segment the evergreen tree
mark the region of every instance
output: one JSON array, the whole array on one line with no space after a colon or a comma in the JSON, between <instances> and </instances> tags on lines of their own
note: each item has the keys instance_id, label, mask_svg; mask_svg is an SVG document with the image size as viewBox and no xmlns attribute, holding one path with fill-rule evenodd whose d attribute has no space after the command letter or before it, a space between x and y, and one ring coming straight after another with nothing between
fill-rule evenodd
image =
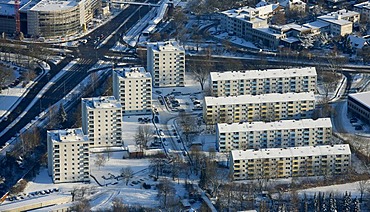
<instances>
[{"instance_id":1,"label":"evergreen tree","mask_svg":"<svg viewBox=\"0 0 370 212\"><path fill-rule=\"evenodd\" d=\"M334 212L338 211L337 210L336 201L333 196L331 192L329 198L329 211Z\"/></svg>"},{"instance_id":2,"label":"evergreen tree","mask_svg":"<svg viewBox=\"0 0 370 212\"><path fill-rule=\"evenodd\" d=\"M360 203L358 199L356 198L355 197L354 204L354 210L352 211L356 212L360 212L361 211L360 208Z\"/></svg>"}]
</instances>

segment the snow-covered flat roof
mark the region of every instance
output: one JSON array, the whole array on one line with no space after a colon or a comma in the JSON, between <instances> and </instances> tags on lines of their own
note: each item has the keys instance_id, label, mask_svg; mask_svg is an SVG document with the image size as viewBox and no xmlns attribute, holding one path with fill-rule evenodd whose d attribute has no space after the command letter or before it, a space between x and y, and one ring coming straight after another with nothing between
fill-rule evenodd
<instances>
[{"instance_id":1,"label":"snow-covered flat roof","mask_svg":"<svg viewBox=\"0 0 370 212\"><path fill-rule=\"evenodd\" d=\"M113 70L120 76L126 78L134 79L137 78L151 78L151 74L150 73L146 71L144 67L130 67L126 68Z\"/></svg>"},{"instance_id":2,"label":"snow-covered flat roof","mask_svg":"<svg viewBox=\"0 0 370 212\"><path fill-rule=\"evenodd\" d=\"M282 157L286 158L299 157L310 156L333 155L350 155L351 153L350 149L348 144L344 144L340 145L336 145L330 146L332 145L314 146L297 147L285 148L272 148L256 150L252 149L244 150L231 150L232 159L235 160L261 159L276 158L282 158Z\"/></svg>"},{"instance_id":3,"label":"snow-covered flat roof","mask_svg":"<svg viewBox=\"0 0 370 212\"><path fill-rule=\"evenodd\" d=\"M71 202L73 196L69 195L65 195L59 194L57 195L50 195L27 199L14 202L8 204L0 205L0 211L24 211L24 209L28 208L27 211L30 210L43 207L57 204L61 204Z\"/></svg>"},{"instance_id":4,"label":"snow-covered flat roof","mask_svg":"<svg viewBox=\"0 0 370 212\"><path fill-rule=\"evenodd\" d=\"M54 130L48 131L48 133L51 138L53 142L78 142L89 141L88 136L83 134L83 132L81 128L70 128L72 129L58 130Z\"/></svg>"},{"instance_id":5,"label":"snow-covered flat roof","mask_svg":"<svg viewBox=\"0 0 370 212\"><path fill-rule=\"evenodd\" d=\"M148 43L147 46L152 48L153 51L185 51L183 47L176 41L172 40L168 41L160 42L156 42Z\"/></svg>"},{"instance_id":6,"label":"snow-covered flat roof","mask_svg":"<svg viewBox=\"0 0 370 212\"><path fill-rule=\"evenodd\" d=\"M234 123L230 124L224 123L217 123L217 127L220 133L233 132L250 132L254 131L275 130L297 129L314 128L331 128L332 126L330 118L321 118L316 120L311 119L291 120L284 120L272 122L256 122Z\"/></svg>"},{"instance_id":7,"label":"snow-covered flat roof","mask_svg":"<svg viewBox=\"0 0 370 212\"><path fill-rule=\"evenodd\" d=\"M105 109L116 108L120 108L122 107L120 102L113 96L98 96L100 97L82 98L82 102L84 102L88 108L93 109Z\"/></svg>"},{"instance_id":8,"label":"snow-covered flat roof","mask_svg":"<svg viewBox=\"0 0 370 212\"><path fill-rule=\"evenodd\" d=\"M354 7L362 9L368 9L369 11L370 7L370 2L368 1L363 2L358 4L355 4Z\"/></svg>"},{"instance_id":9,"label":"snow-covered flat roof","mask_svg":"<svg viewBox=\"0 0 370 212\"><path fill-rule=\"evenodd\" d=\"M352 24L352 22L342 19L338 19L337 17L328 15L326 15L318 17L318 19L328 22L339 25L345 25Z\"/></svg>"},{"instance_id":10,"label":"snow-covered flat roof","mask_svg":"<svg viewBox=\"0 0 370 212\"><path fill-rule=\"evenodd\" d=\"M316 21L304 24L303 25L312 29L322 29L320 28L328 27L329 25L329 23L322 21L318 20Z\"/></svg>"},{"instance_id":11,"label":"snow-covered flat roof","mask_svg":"<svg viewBox=\"0 0 370 212\"><path fill-rule=\"evenodd\" d=\"M278 93L274 93L258 95L245 95L226 97L208 97L210 96L205 97L205 103L207 106L218 105L225 105L242 104L265 103L281 102L296 101L315 101L315 97L313 92L305 92L301 93L288 93L282 94Z\"/></svg>"},{"instance_id":12,"label":"snow-covered flat roof","mask_svg":"<svg viewBox=\"0 0 370 212\"><path fill-rule=\"evenodd\" d=\"M370 109L370 91L366 92L363 92L359 93L349 94L349 96L362 104L369 109Z\"/></svg>"},{"instance_id":13,"label":"snow-covered flat roof","mask_svg":"<svg viewBox=\"0 0 370 212\"><path fill-rule=\"evenodd\" d=\"M69 9L77 6L80 3L76 0L42 0L33 7L29 10L36 11L45 11L43 12L50 11L60 11Z\"/></svg>"},{"instance_id":14,"label":"snow-covered flat roof","mask_svg":"<svg viewBox=\"0 0 370 212\"><path fill-rule=\"evenodd\" d=\"M284 78L288 77L290 78L294 77L313 76L317 76L316 70L315 67L303 67L301 68L279 69L256 70L231 71L223 72L212 72L210 73L210 77L211 81L233 80L250 79L261 79L280 78Z\"/></svg>"}]
</instances>

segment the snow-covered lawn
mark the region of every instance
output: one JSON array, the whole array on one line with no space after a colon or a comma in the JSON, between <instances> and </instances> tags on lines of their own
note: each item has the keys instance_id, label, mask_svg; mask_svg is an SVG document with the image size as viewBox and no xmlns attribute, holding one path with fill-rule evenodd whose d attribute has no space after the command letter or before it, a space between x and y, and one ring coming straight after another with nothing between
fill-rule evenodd
<instances>
[{"instance_id":1,"label":"snow-covered lawn","mask_svg":"<svg viewBox=\"0 0 370 212\"><path fill-rule=\"evenodd\" d=\"M147 117L147 118L151 119L151 115L137 115L133 116L125 116L123 117L122 128L123 130L122 137L125 146L130 145L135 145L135 140L134 138L136 133L137 133L139 125L140 126L150 126L150 128L154 136L155 128L150 120L150 123L143 124L139 123L138 120L139 118L143 118Z\"/></svg>"}]
</instances>

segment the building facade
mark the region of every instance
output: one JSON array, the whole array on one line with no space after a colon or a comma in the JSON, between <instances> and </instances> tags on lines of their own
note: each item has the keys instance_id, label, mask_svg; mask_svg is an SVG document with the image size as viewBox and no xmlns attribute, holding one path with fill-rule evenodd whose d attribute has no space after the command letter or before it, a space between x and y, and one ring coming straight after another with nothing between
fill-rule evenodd
<instances>
[{"instance_id":1,"label":"building facade","mask_svg":"<svg viewBox=\"0 0 370 212\"><path fill-rule=\"evenodd\" d=\"M365 1L367 2L358 3L360 4L355 4L353 8L356 12L360 13L361 17L361 18L365 18L363 19L369 21L370 19L370 1Z\"/></svg>"},{"instance_id":2,"label":"building facade","mask_svg":"<svg viewBox=\"0 0 370 212\"><path fill-rule=\"evenodd\" d=\"M228 152L232 150L258 149L265 148L274 148L297 147L303 146L326 145L331 144L332 125L329 117L315 120L311 119L291 120L284 120L273 122L248 122L227 124L225 123L220 123L216 124L216 143L218 151L223 152Z\"/></svg>"},{"instance_id":3,"label":"building facade","mask_svg":"<svg viewBox=\"0 0 370 212\"><path fill-rule=\"evenodd\" d=\"M113 94L117 100L121 103L122 107L122 115L132 115L151 114L152 110L152 79L150 73L146 71L143 67L133 67L131 68L125 68L121 70L113 70Z\"/></svg>"},{"instance_id":4,"label":"building facade","mask_svg":"<svg viewBox=\"0 0 370 212\"><path fill-rule=\"evenodd\" d=\"M90 171L89 152L89 148L90 142L87 136L83 134L82 128L73 128L75 129L57 130L47 131L48 166L48 172L52 177L54 183L77 182L90 182Z\"/></svg>"},{"instance_id":5,"label":"building facade","mask_svg":"<svg viewBox=\"0 0 370 212\"><path fill-rule=\"evenodd\" d=\"M166 87L185 86L185 51L183 47L179 45L176 41L165 41L167 42L148 43L147 48L147 70L152 74L154 87Z\"/></svg>"},{"instance_id":6,"label":"building facade","mask_svg":"<svg viewBox=\"0 0 370 212\"><path fill-rule=\"evenodd\" d=\"M282 149L278 148L263 149L257 150L235 150L230 152L230 170L234 180L266 179L275 178L297 177L301 176L305 177L310 176L332 176L345 174L349 169L351 161L351 152L348 144L342 145L333 145L297 147L286 148Z\"/></svg>"},{"instance_id":7,"label":"building facade","mask_svg":"<svg viewBox=\"0 0 370 212\"><path fill-rule=\"evenodd\" d=\"M20 1L20 29L23 34L36 37L54 38L59 37L63 37L73 35L83 31L86 27L87 23L91 21L94 15L98 13L100 5L98 0L65 0L61 1L57 0L27 0L23 1ZM15 32L15 5L14 1L8 0L0 0L0 32L11 33Z\"/></svg>"},{"instance_id":8,"label":"building facade","mask_svg":"<svg viewBox=\"0 0 370 212\"><path fill-rule=\"evenodd\" d=\"M291 93L308 92L315 92L316 88L317 75L315 67L307 67L303 68L281 69L235 71L221 72L210 72L211 95L216 97L223 96L253 95L257 95L271 93L286 93L293 92Z\"/></svg>"},{"instance_id":9,"label":"building facade","mask_svg":"<svg viewBox=\"0 0 370 212\"><path fill-rule=\"evenodd\" d=\"M271 121L285 119L290 119L311 118L315 105L315 98L313 92L307 92L305 93L291 93L281 94L277 93L257 95L246 95L227 97L205 97L203 107L203 116L206 123L210 125L218 123L237 123L242 121L246 121L250 122L255 121Z\"/></svg>"},{"instance_id":10,"label":"building facade","mask_svg":"<svg viewBox=\"0 0 370 212\"><path fill-rule=\"evenodd\" d=\"M354 115L355 116L359 118L366 123L370 123L370 92L362 92L360 93L350 94L348 95L347 106L348 114Z\"/></svg>"},{"instance_id":11,"label":"building facade","mask_svg":"<svg viewBox=\"0 0 370 212\"><path fill-rule=\"evenodd\" d=\"M97 147L120 146L123 144L122 137L122 108L120 102L116 100L114 96L100 96L102 97L82 98L82 128L85 135L88 135L91 147Z\"/></svg>"}]
</instances>

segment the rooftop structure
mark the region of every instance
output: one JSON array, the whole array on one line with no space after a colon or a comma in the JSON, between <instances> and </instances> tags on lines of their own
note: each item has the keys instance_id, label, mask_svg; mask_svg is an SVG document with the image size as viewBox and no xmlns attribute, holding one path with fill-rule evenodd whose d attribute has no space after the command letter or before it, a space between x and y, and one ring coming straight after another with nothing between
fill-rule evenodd
<instances>
[{"instance_id":1,"label":"rooftop structure","mask_svg":"<svg viewBox=\"0 0 370 212\"><path fill-rule=\"evenodd\" d=\"M52 142L79 142L88 141L88 137L87 136L83 134L83 132L81 128L72 128L74 129L56 130L48 131L48 133L50 137Z\"/></svg>"},{"instance_id":2,"label":"rooftop structure","mask_svg":"<svg viewBox=\"0 0 370 212\"><path fill-rule=\"evenodd\" d=\"M232 158L235 160L258 159L275 158L281 158L307 156L335 155L342 154L346 154L350 156L351 152L348 144L344 144L342 145L338 145L308 146L301 147L281 148L272 148L255 150L251 149L247 150L235 150L231 151Z\"/></svg>"},{"instance_id":3,"label":"rooftop structure","mask_svg":"<svg viewBox=\"0 0 370 212\"><path fill-rule=\"evenodd\" d=\"M87 108L90 109L104 109L115 108L121 108L121 105L119 101L113 96L100 96L98 97L86 98L82 98L82 102L85 103Z\"/></svg>"}]
</instances>

